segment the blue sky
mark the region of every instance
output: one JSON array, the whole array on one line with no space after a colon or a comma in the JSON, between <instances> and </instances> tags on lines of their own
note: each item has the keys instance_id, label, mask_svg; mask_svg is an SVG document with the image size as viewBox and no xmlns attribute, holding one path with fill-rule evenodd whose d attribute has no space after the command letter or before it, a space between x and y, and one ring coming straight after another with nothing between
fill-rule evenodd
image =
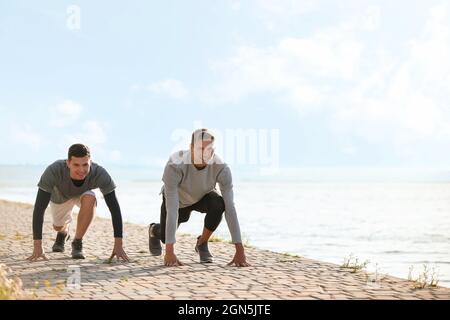
<instances>
[{"instance_id":1,"label":"blue sky","mask_svg":"<svg viewBox=\"0 0 450 320\"><path fill-rule=\"evenodd\" d=\"M450 7L447 1L334 1L326 0L292 1L283 0L205 1L130 1L125 4L121 1L1 1L0 6L0 122L1 164L44 164L63 157L70 143L80 141L92 146L95 160L104 164L161 166L180 142L175 139L180 132L188 133L198 125L212 128L223 134L241 129L253 132L279 132L277 150L280 167L414 167L449 168L450 158ZM75 5L79 12L67 11L70 5Z\"/></svg>"}]
</instances>

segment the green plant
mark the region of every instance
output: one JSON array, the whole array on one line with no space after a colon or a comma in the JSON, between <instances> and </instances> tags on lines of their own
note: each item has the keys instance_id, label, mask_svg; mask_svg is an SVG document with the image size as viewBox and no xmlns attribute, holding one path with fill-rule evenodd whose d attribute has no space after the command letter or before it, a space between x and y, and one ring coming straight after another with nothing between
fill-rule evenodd
<instances>
[{"instance_id":1,"label":"green plant","mask_svg":"<svg viewBox=\"0 0 450 320\"><path fill-rule=\"evenodd\" d=\"M3 264L0 264L0 300L9 300L28 299L32 299L32 295L26 292L22 288L22 282L19 278L9 279L8 274L12 271Z\"/></svg>"},{"instance_id":2,"label":"green plant","mask_svg":"<svg viewBox=\"0 0 450 320\"><path fill-rule=\"evenodd\" d=\"M421 273L415 278L414 278L412 272L413 274L414 265L409 268L408 280L413 282L413 288L418 289L423 289L427 287L437 287L439 282L439 272L437 272L435 267L430 268L427 264L423 264L423 269Z\"/></svg>"},{"instance_id":3,"label":"green plant","mask_svg":"<svg viewBox=\"0 0 450 320\"><path fill-rule=\"evenodd\" d=\"M215 243L225 243L232 244L232 241L230 240L226 240L223 238L213 235L213 237L212 235L208 241L208 242ZM248 248L252 247L248 238L244 238L243 241L243 246Z\"/></svg>"},{"instance_id":4,"label":"green plant","mask_svg":"<svg viewBox=\"0 0 450 320\"><path fill-rule=\"evenodd\" d=\"M24 240L25 238L26 237L18 232L16 232L15 235L15 240Z\"/></svg>"},{"instance_id":5,"label":"green plant","mask_svg":"<svg viewBox=\"0 0 450 320\"><path fill-rule=\"evenodd\" d=\"M353 254L350 254L349 257L344 258L344 261L342 265L341 264L341 268L348 269L350 269L352 273L356 273L360 271L365 269L370 262L369 260L362 262L359 261L359 258L353 256Z\"/></svg>"},{"instance_id":6,"label":"green plant","mask_svg":"<svg viewBox=\"0 0 450 320\"><path fill-rule=\"evenodd\" d=\"M217 236L213 236L215 235L211 236L208 242L226 242L226 240Z\"/></svg>"},{"instance_id":7,"label":"green plant","mask_svg":"<svg viewBox=\"0 0 450 320\"><path fill-rule=\"evenodd\" d=\"M282 252L284 253L281 253L282 257L278 259L278 262L284 263L287 262L294 262L298 261L299 256L298 255L286 252Z\"/></svg>"}]
</instances>

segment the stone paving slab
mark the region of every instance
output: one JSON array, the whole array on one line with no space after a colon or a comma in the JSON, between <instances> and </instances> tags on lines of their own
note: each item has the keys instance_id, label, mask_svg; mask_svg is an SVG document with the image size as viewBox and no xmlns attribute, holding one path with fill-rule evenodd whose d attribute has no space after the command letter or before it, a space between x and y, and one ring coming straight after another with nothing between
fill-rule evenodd
<instances>
[{"instance_id":1,"label":"stone paving slab","mask_svg":"<svg viewBox=\"0 0 450 320\"><path fill-rule=\"evenodd\" d=\"M70 256L69 241L65 253L50 253L55 236L47 213L44 228L44 247L50 260L31 263L25 260L32 253L32 235L31 231L32 205L0 200L0 264L4 264L12 269L12 274L21 278L25 289L37 295L38 299L91 299L114 300L142 299L157 300L185 299L192 300L198 299L261 300L337 299L341 300L354 299L450 299L450 289L442 287L415 289L411 281L388 276L375 284L368 281L368 275L363 272L354 273L337 265L299 257L295 257L251 247L245 249L248 259L252 266L247 268L230 267L226 265L232 258L235 246L224 242L210 242L210 248L215 258L214 264L200 264L194 251L195 237L184 234L178 235L176 248L179 257L186 265L181 267L171 268L163 267L163 257L152 257L148 251L148 237L147 226L124 223L124 245L132 263L106 263L113 245L111 220L96 217L83 241L87 260L72 260ZM68 270L79 268L81 278L81 288L71 288L67 286Z\"/></svg>"}]
</instances>

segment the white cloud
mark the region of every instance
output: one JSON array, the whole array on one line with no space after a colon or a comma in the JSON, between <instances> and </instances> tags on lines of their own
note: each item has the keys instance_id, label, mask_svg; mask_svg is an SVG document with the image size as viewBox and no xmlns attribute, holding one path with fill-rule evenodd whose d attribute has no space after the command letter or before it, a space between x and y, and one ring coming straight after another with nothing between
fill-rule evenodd
<instances>
[{"instance_id":1,"label":"white cloud","mask_svg":"<svg viewBox=\"0 0 450 320\"><path fill-rule=\"evenodd\" d=\"M132 84L130 87L130 91L135 92L141 91L142 90L142 86L140 84L134 83L136 84Z\"/></svg>"},{"instance_id":2,"label":"white cloud","mask_svg":"<svg viewBox=\"0 0 450 320\"><path fill-rule=\"evenodd\" d=\"M366 15L361 17L361 22L362 28L368 31L374 31L378 29L380 25L381 11L382 10L378 7L373 6L368 8L367 7Z\"/></svg>"},{"instance_id":3,"label":"white cloud","mask_svg":"<svg viewBox=\"0 0 450 320\"><path fill-rule=\"evenodd\" d=\"M231 9L235 11L239 11L241 7L241 2L236 0L232 0L234 1L231 1Z\"/></svg>"},{"instance_id":4,"label":"white cloud","mask_svg":"<svg viewBox=\"0 0 450 320\"><path fill-rule=\"evenodd\" d=\"M50 110L51 114L52 114L51 119L51 126L61 128L71 125L79 119L83 109L80 104L71 100L65 100L58 105Z\"/></svg>"},{"instance_id":5,"label":"white cloud","mask_svg":"<svg viewBox=\"0 0 450 320\"><path fill-rule=\"evenodd\" d=\"M10 141L21 146L24 146L28 148L33 151L38 151L42 146L44 141L42 136L29 124L25 123L10 123Z\"/></svg>"},{"instance_id":6,"label":"white cloud","mask_svg":"<svg viewBox=\"0 0 450 320\"><path fill-rule=\"evenodd\" d=\"M110 147L115 145L110 142L108 134L109 125L106 121L88 120L80 123L78 127L69 130L59 138L56 139L56 144L61 154L65 154L69 146L76 143L83 143L90 147L92 155L92 159L97 162L106 163L120 163L122 160L122 153L116 149Z\"/></svg>"},{"instance_id":7,"label":"white cloud","mask_svg":"<svg viewBox=\"0 0 450 320\"><path fill-rule=\"evenodd\" d=\"M344 154L349 156L353 156L357 154L357 149L354 145L348 144L349 145L345 145L340 148L340 151Z\"/></svg>"},{"instance_id":8,"label":"white cloud","mask_svg":"<svg viewBox=\"0 0 450 320\"><path fill-rule=\"evenodd\" d=\"M317 105L323 101L325 96L336 80L349 81L357 76L360 68L363 49L362 45L355 37L353 27L345 24L338 27L324 29L317 32L308 38L295 38L291 37L280 40L275 47L259 48L248 46L239 47L231 58L211 63L211 69L222 79L219 84L205 90L202 94L202 98L209 103L217 102L222 103L237 102L242 98L253 94L266 93L273 93L279 95L283 101L287 101L299 108L309 108L311 104Z\"/></svg>"},{"instance_id":9,"label":"white cloud","mask_svg":"<svg viewBox=\"0 0 450 320\"><path fill-rule=\"evenodd\" d=\"M206 103L236 103L249 96L261 94L274 94L277 98L304 114L312 112L324 112L334 119L334 131L343 134L356 135L375 142L386 141L407 149L418 140L431 139L450 139L450 58L450 6L445 2L430 10L429 18L421 33L414 40L402 39L406 53L403 57L399 53L386 50L385 43L375 43L368 38L368 33L379 29L383 13L378 7L369 7L360 15L335 27L327 27L317 31L306 37L284 37L271 47L240 46L233 56L211 63L211 69L218 75L219 81L208 88L201 94Z\"/></svg>"},{"instance_id":10,"label":"white cloud","mask_svg":"<svg viewBox=\"0 0 450 320\"><path fill-rule=\"evenodd\" d=\"M287 21L291 21L291 19L297 19L301 16L318 10L319 6L319 0L301 0L303 1L295 0L254 0L250 2L251 12L257 16L268 31L273 32L278 30L280 26L284 24Z\"/></svg>"},{"instance_id":11,"label":"white cloud","mask_svg":"<svg viewBox=\"0 0 450 320\"><path fill-rule=\"evenodd\" d=\"M61 146L64 150L70 145L77 143L82 143L88 145L90 148L95 149L101 148L108 140L108 138L105 127L106 125L97 121L90 120L84 122L77 131L65 135Z\"/></svg>"},{"instance_id":12,"label":"white cloud","mask_svg":"<svg viewBox=\"0 0 450 320\"><path fill-rule=\"evenodd\" d=\"M89 120L91 121L86 121L83 126L85 132L84 133L86 139L92 141L93 144L103 144L107 142L108 138L103 124L99 123L100 122Z\"/></svg>"},{"instance_id":13,"label":"white cloud","mask_svg":"<svg viewBox=\"0 0 450 320\"><path fill-rule=\"evenodd\" d=\"M450 12L448 4L443 4L430 10L430 17L421 34L415 39L408 43L408 53L405 59L399 60L394 63L379 63L378 71L374 72L365 78L360 84L353 87L339 97L345 104L336 109L336 118L342 129L347 131L351 128L364 136L375 140L380 139L393 138L393 143L399 147L414 143L419 140L434 139L450 139L450 129L448 125L450 118L449 104L450 100L450 62L448 58L450 54Z\"/></svg>"},{"instance_id":14,"label":"white cloud","mask_svg":"<svg viewBox=\"0 0 450 320\"><path fill-rule=\"evenodd\" d=\"M292 27L297 23L301 23L303 19L312 17L315 20L320 20L322 13L333 13L326 19L332 22L335 17L343 17L348 21L357 22L360 27L368 31L372 31L378 28L380 20L380 12L379 7L373 5L367 6L371 1L351 0L340 1L320 0L254 0L250 2L251 13L256 16L269 31L294 31ZM365 14L361 15L360 11L367 7ZM378 6L382 3L374 1Z\"/></svg>"},{"instance_id":15,"label":"white cloud","mask_svg":"<svg viewBox=\"0 0 450 320\"><path fill-rule=\"evenodd\" d=\"M261 10L266 14L274 16L282 16L286 17L288 15L301 15L313 11L317 9L320 1L314 0L305 0L301 1L295 0L255 0L253 4L257 8Z\"/></svg>"},{"instance_id":16,"label":"white cloud","mask_svg":"<svg viewBox=\"0 0 450 320\"><path fill-rule=\"evenodd\" d=\"M110 152L110 159L114 162L120 162L122 158L122 153L118 150L114 150Z\"/></svg>"},{"instance_id":17,"label":"white cloud","mask_svg":"<svg viewBox=\"0 0 450 320\"><path fill-rule=\"evenodd\" d=\"M168 159L168 157L166 158L150 156L142 156L136 159L136 163L147 166L160 168L164 168L167 163Z\"/></svg>"},{"instance_id":18,"label":"white cloud","mask_svg":"<svg viewBox=\"0 0 450 320\"><path fill-rule=\"evenodd\" d=\"M185 99L188 95L188 90L182 82L178 80L172 79L165 79L151 84L147 86L147 90L156 94L166 95L173 98L178 99Z\"/></svg>"}]
</instances>

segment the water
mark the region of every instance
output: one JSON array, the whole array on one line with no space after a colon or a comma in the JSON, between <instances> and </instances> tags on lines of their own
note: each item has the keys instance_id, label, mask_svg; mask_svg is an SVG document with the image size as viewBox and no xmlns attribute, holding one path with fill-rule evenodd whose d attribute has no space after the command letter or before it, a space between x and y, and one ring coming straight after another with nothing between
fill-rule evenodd
<instances>
[{"instance_id":1,"label":"water","mask_svg":"<svg viewBox=\"0 0 450 320\"><path fill-rule=\"evenodd\" d=\"M235 199L244 240L255 246L280 252L288 252L306 257L340 264L351 254L363 261L370 260L368 270L373 271L376 267L378 271L407 279L410 267L414 265L413 276L423 269L423 263L433 267L439 273L440 285L450 287L450 183L427 183L375 182L371 183L351 182L300 182L293 179L286 181L246 181L235 178ZM118 186L117 192L125 221L142 224L158 221L161 202L159 172L140 168L115 168L110 170ZM32 203L35 197L37 181L43 169L39 167L0 167L0 198ZM194 212L190 221L180 227L179 231L195 234L201 233L204 215ZM217 231L217 236L230 239L226 224L222 223ZM100 200L97 215L107 217L109 213L105 204Z\"/></svg>"}]
</instances>

